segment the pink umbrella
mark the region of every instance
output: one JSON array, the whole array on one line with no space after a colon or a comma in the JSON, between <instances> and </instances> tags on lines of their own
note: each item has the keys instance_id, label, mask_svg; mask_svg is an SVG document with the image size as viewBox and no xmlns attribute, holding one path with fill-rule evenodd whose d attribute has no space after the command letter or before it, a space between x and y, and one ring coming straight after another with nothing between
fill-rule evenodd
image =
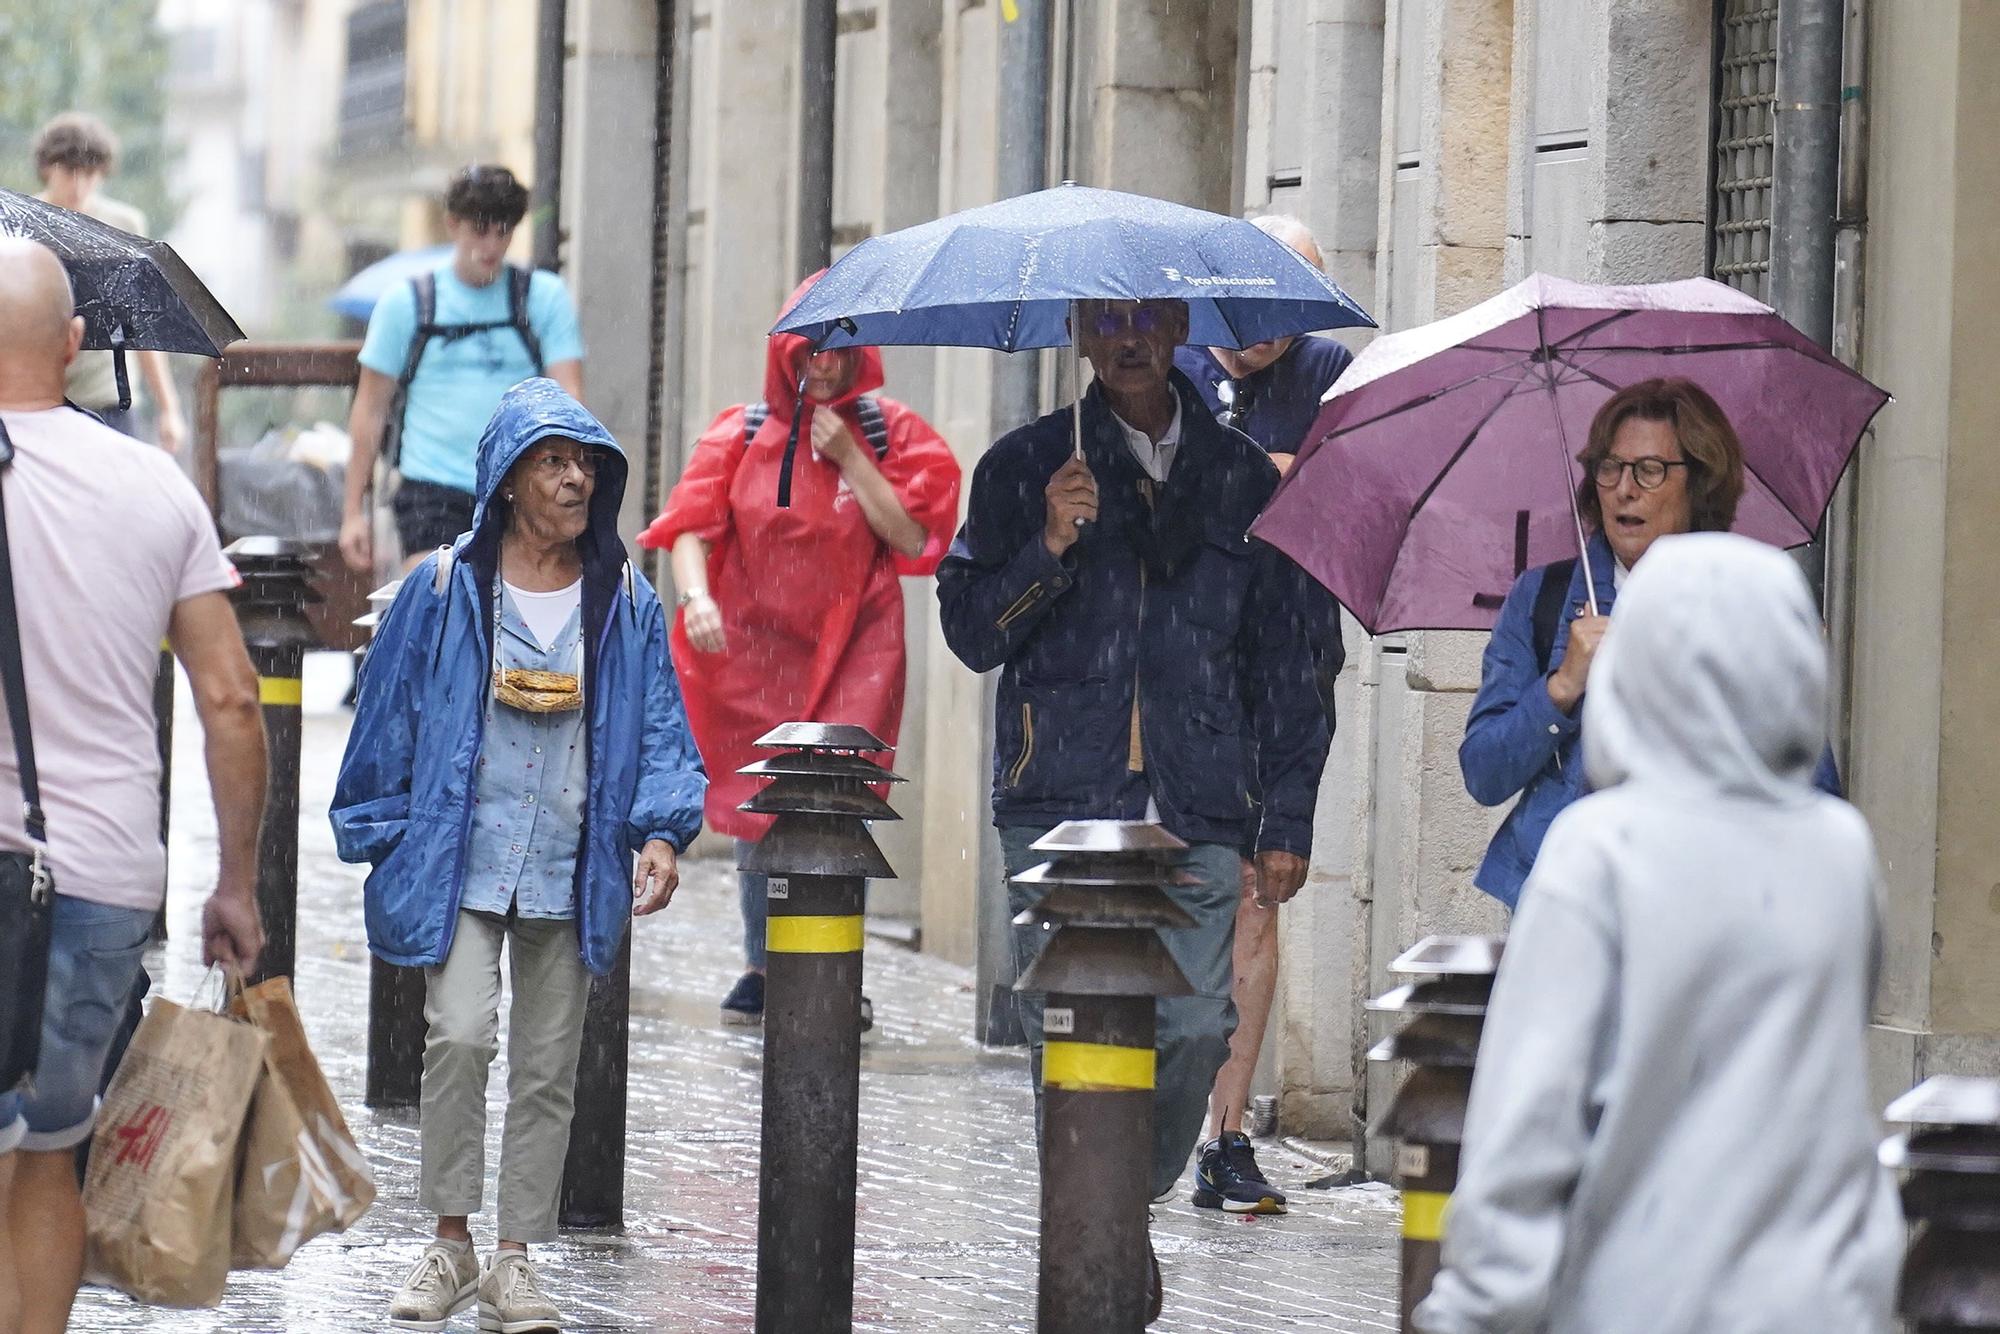
<instances>
[{"instance_id":1,"label":"pink umbrella","mask_svg":"<svg viewBox=\"0 0 2000 1334\"><path fill-rule=\"evenodd\" d=\"M1410 629L1489 629L1513 580L1527 568L1578 554L1584 536L1574 500L1581 473L1574 460L1597 408L1619 388L1657 376L1686 376L1713 395L1740 435L1748 475L1734 530L1784 548L1810 541L1860 436L1888 396L1751 297L1707 278L1638 286L1596 286L1537 275L1482 304L1424 327L1380 337L1361 354L1330 392L1301 455L1251 532L1284 551L1329 588L1372 635Z\"/></svg>"}]
</instances>

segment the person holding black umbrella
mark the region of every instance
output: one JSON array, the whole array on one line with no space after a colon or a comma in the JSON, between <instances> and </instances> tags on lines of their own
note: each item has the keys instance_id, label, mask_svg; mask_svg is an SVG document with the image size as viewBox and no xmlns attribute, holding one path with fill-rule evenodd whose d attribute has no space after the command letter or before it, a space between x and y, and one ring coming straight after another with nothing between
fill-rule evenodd
<instances>
[{"instance_id":1,"label":"person holding black umbrella","mask_svg":"<svg viewBox=\"0 0 2000 1334\"><path fill-rule=\"evenodd\" d=\"M1082 400L1002 437L975 471L966 521L938 574L943 630L950 648L973 671L999 670L993 798L1014 914L1032 906L1032 892L1011 879L1041 859L1030 846L1053 826L1069 819L1154 819L1189 844L1190 882L1166 890L1198 925L1161 934L1196 994L1159 1001L1152 1196L1171 1193L1201 1132L1209 1093L1236 1019L1230 991L1241 848L1253 850L1260 902L1287 902L1303 884L1328 730L1316 691L1298 567L1245 534L1278 482L1278 470L1250 439L1217 423L1171 359L1189 330L1188 307L1178 300L1078 301L1074 338L1097 378ZM1021 997L1021 1019L1035 1049L1039 1092L1041 998ZM1013 945L1019 971L1033 963L1037 931L1017 926ZM1073 452L1073 413L1081 413L1081 453Z\"/></svg>"},{"instance_id":2,"label":"person holding black umbrella","mask_svg":"<svg viewBox=\"0 0 2000 1334\"><path fill-rule=\"evenodd\" d=\"M129 233L143 237L148 227L140 210L103 194L100 188L116 166L120 145L108 127L94 116L72 111L55 116L36 135L33 152L43 201L81 213ZM136 435L135 406L121 402L112 353L104 351L80 352L65 376L65 396L125 434ZM157 441L169 454L177 454L186 438L186 421L165 353L154 350L137 352L138 367L155 402Z\"/></svg>"}]
</instances>

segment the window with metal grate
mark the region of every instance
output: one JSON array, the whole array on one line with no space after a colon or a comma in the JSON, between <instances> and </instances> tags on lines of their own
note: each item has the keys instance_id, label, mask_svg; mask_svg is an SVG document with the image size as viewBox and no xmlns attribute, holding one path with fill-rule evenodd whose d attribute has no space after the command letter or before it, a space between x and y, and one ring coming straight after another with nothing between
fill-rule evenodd
<instances>
[{"instance_id":1,"label":"window with metal grate","mask_svg":"<svg viewBox=\"0 0 2000 1334\"><path fill-rule=\"evenodd\" d=\"M1767 298L1770 257L1778 5L1775 0L1716 0L1719 12L1711 199L1708 246L1711 276L1763 299Z\"/></svg>"}]
</instances>

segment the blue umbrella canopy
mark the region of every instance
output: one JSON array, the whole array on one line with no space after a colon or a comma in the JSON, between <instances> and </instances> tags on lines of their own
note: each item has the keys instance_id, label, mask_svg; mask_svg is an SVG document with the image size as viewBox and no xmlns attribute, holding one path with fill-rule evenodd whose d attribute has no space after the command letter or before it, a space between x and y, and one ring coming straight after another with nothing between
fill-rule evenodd
<instances>
[{"instance_id":1,"label":"blue umbrella canopy","mask_svg":"<svg viewBox=\"0 0 2000 1334\"><path fill-rule=\"evenodd\" d=\"M864 241L834 264L772 331L802 334L821 346L956 345L1011 351L1066 345L1070 303L1080 300L1180 299L1189 306L1191 344L1237 348L1283 336L1343 327L1373 327L1374 321L1339 286L1283 243L1247 221L1134 194L1067 184L969 210Z\"/></svg>"},{"instance_id":2,"label":"blue umbrella canopy","mask_svg":"<svg viewBox=\"0 0 2000 1334\"><path fill-rule=\"evenodd\" d=\"M447 244L394 253L355 273L327 300L326 305L336 313L359 320L367 320L381 297L398 284L442 266L452 255L453 247Z\"/></svg>"}]
</instances>

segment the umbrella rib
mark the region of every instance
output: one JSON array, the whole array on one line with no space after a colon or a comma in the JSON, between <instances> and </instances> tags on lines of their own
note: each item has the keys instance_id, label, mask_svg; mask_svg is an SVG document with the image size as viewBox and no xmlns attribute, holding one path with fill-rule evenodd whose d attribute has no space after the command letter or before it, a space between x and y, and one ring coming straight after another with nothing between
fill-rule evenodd
<instances>
[{"instance_id":1,"label":"umbrella rib","mask_svg":"<svg viewBox=\"0 0 2000 1334\"><path fill-rule=\"evenodd\" d=\"M1548 344L1551 349L1557 348L1591 335L1638 312L1633 310L1619 310L1611 313L1604 319L1585 326Z\"/></svg>"},{"instance_id":2,"label":"umbrella rib","mask_svg":"<svg viewBox=\"0 0 2000 1334\"><path fill-rule=\"evenodd\" d=\"M1459 391L1482 381L1498 378L1502 372L1516 367L1498 367L1465 378L1388 409L1372 417L1346 424L1320 437L1322 441L1338 437L1424 406L1447 394Z\"/></svg>"},{"instance_id":3,"label":"umbrella rib","mask_svg":"<svg viewBox=\"0 0 2000 1334\"><path fill-rule=\"evenodd\" d=\"M1801 351L1783 342L1765 340L1749 342L1706 344L1698 346L1659 346L1655 347L1623 346L1594 347L1588 350L1598 355L1625 354L1664 355L1685 355L1748 350L1768 350Z\"/></svg>"},{"instance_id":4,"label":"umbrella rib","mask_svg":"<svg viewBox=\"0 0 2000 1334\"><path fill-rule=\"evenodd\" d=\"M1404 522L1404 532L1406 537L1418 514L1446 477L1469 449L1479 434L1504 405L1522 393L1535 391L1541 387L1536 381L1524 381L1499 398L1470 429L1464 439L1410 508ZM1375 596L1375 604L1378 610L1386 599L1402 557L1403 548L1399 545L1398 553Z\"/></svg>"},{"instance_id":5,"label":"umbrella rib","mask_svg":"<svg viewBox=\"0 0 2000 1334\"><path fill-rule=\"evenodd\" d=\"M1478 435L1503 406L1519 395L1539 389L1540 385L1532 381L1524 381L1500 397L1470 429L1460 444L1411 506L1405 520L1406 532L1430 498L1475 441ZM1377 601L1388 593L1386 580ZM1393 578L1394 568L1393 563L1390 572Z\"/></svg>"}]
</instances>

